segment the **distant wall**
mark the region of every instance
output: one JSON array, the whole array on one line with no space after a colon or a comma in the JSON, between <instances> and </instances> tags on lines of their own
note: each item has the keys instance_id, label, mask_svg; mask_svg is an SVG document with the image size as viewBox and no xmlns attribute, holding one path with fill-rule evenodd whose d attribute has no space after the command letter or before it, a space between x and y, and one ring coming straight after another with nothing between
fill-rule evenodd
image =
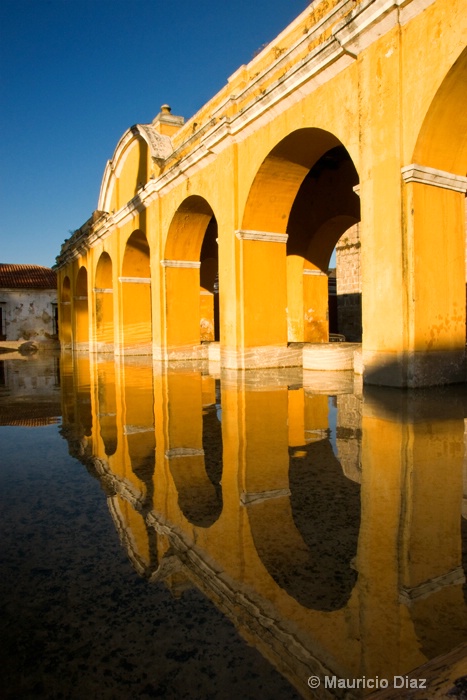
<instances>
[{"instance_id":1,"label":"distant wall","mask_svg":"<svg viewBox=\"0 0 467 700\"><path fill-rule=\"evenodd\" d=\"M348 229L339 241L336 247L337 313L338 331L344 335L348 341L361 342L362 338L361 275L360 264L360 225L356 224Z\"/></svg>"},{"instance_id":2,"label":"distant wall","mask_svg":"<svg viewBox=\"0 0 467 700\"><path fill-rule=\"evenodd\" d=\"M45 340L56 336L56 316L57 294L56 290L20 290L16 289L8 290L2 289L0 293L0 319L1 323L0 338L4 340Z\"/></svg>"}]
</instances>

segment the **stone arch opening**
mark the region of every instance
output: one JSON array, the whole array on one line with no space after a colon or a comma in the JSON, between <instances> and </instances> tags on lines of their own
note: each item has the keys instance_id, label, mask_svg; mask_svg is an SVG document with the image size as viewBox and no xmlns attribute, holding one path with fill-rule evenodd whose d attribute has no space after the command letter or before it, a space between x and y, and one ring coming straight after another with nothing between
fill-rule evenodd
<instances>
[{"instance_id":1,"label":"stone arch opening","mask_svg":"<svg viewBox=\"0 0 467 700\"><path fill-rule=\"evenodd\" d=\"M277 144L262 163L252 184L246 205L241 230L237 232L241 254L244 295L243 334L245 346L283 346L291 342L326 342L329 338L328 302L328 266L334 247L346 229L360 221L359 199L354 189L358 184L358 174L349 154L337 137L327 131L316 128L305 128L294 131Z\"/></svg>"},{"instance_id":2,"label":"stone arch opening","mask_svg":"<svg viewBox=\"0 0 467 700\"><path fill-rule=\"evenodd\" d=\"M113 351L114 335L113 289L112 270L112 262L108 253L104 252L100 257L96 268L95 285L95 312L96 334L96 349L100 352L108 352Z\"/></svg>"},{"instance_id":3,"label":"stone arch opening","mask_svg":"<svg viewBox=\"0 0 467 700\"><path fill-rule=\"evenodd\" d=\"M60 320L59 324L60 332L60 339L63 348L71 347L72 343L71 307L71 285L69 277L65 276L62 283L60 305Z\"/></svg>"},{"instance_id":4,"label":"stone arch opening","mask_svg":"<svg viewBox=\"0 0 467 700\"><path fill-rule=\"evenodd\" d=\"M122 273L120 280L122 287L121 293L122 305L123 333L123 344L124 354L134 354L149 355L152 351L151 291L150 250L145 233L140 230L136 230L130 236L126 244L123 258Z\"/></svg>"},{"instance_id":5,"label":"stone arch opening","mask_svg":"<svg viewBox=\"0 0 467 700\"><path fill-rule=\"evenodd\" d=\"M76 340L75 345L78 350L88 351L89 345L89 320L88 297L88 271L83 265L79 270L76 278L75 297L75 312L76 334Z\"/></svg>"},{"instance_id":6,"label":"stone arch opening","mask_svg":"<svg viewBox=\"0 0 467 700\"><path fill-rule=\"evenodd\" d=\"M465 197L467 186L467 112L464 107L467 81L467 49L464 49L442 80L426 112L414 149L411 164L402 168L402 173L407 241L412 241L408 256L412 286L413 305L408 308L411 329L411 348L417 361L412 371L417 381L436 383L465 381L466 301L466 240Z\"/></svg>"},{"instance_id":7,"label":"stone arch opening","mask_svg":"<svg viewBox=\"0 0 467 700\"><path fill-rule=\"evenodd\" d=\"M187 198L178 209L174 216L169 229L162 266L164 270L164 286L166 298L165 310L166 316L166 347L169 354L183 355L184 351L191 355L194 346L199 346L201 341L212 341L219 338L219 315L218 252L217 239L218 233L217 220L211 207L205 199L196 194Z\"/></svg>"},{"instance_id":8,"label":"stone arch opening","mask_svg":"<svg viewBox=\"0 0 467 700\"><path fill-rule=\"evenodd\" d=\"M303 180L292 207L287 228L288 235L287 250L288 310L288 341L329 342L329 295L328 272L332 253L344 233L360 221L360 200L354 189L358 186L358 174L347 150L342 145L333 147L319 158ZM337 332L341 331L339 321L339 298L337 298ZM359 335L352 340L361 340L361 329ZM361 292L359 296L361 320Z\"/></svg>"}]
</instances>

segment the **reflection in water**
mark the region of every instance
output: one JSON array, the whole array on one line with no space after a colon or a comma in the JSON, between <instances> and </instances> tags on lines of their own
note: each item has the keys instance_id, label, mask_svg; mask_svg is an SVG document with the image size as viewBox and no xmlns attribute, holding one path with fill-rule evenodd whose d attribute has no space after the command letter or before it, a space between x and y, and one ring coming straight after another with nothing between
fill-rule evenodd
<instances>
[{"instance_id":1,"label":"reflection in water","mask_svg":"<svg viewBox=\"0 0 467 700\"><path fill-rule=\"evenodd\" d=\"M10 425L35 427L48 425L57 422L61 413L59 358L54 356L41 356L41 358L22 358L18 360L0 360L0 425Z\"/></svg>"},{"instance_id":2,"label":"reflection in water","mask_svg":"<svg viewBox=\"0 0 467 700\"><path fill-rule=\"evenodd\" d=\"M71 451L101 483L118 536L138 574L152 582L163 580L176 597L194 585L234 622L241 635L280 671L304 697L310 697L307 679L312 674L353 678L402 675L465 641L467 630L466 584L467 512L463 498L467 472L464 452L466 400L455 388L410 393L393 390L337 390L329 395L317 385L304 388L290 372L262 372L261 381L252 373L226 373L215 379L207 366L190 363L171 369L133 360L119 363L62 357L63 434Z\"/></svg>"}]
</instances>

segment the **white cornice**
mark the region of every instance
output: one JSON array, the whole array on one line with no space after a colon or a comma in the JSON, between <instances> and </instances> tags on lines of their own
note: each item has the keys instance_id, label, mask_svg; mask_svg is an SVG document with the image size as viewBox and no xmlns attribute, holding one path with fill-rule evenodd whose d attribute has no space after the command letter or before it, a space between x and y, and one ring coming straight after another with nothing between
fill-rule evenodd
<instances>
[{"instance_id":1,"label":"white cornice","mask_svg":"<svg viewBox=\"0 0 467 700\"><path fill-rule=\"evenodd\" d=\"M151 278L141 277L126 276L122 276L118 278L119 282L124 283L149 284L151 283Z\"/></svg>"},{"instance_id":2,"label":"white cornice","mask_svg":"<svg viewBox=\"0 0 467 700\"><path fill-rule=\"evenodd\" d=\"M182 268L200 268L201 263L198 261L176 260L170 260L164 259L160 261L161 267Z\"/></svg>"},{"instance_id":3,"label":"white cornice","mask_svg":"<svg viewBox=\"0 0 467 700\"><path fill-rule=\"evenodd\" d=\"M465 194L467 190L467 177L458 175L445 171L417 164L412 164L401 168L402 180L407 183L415 182L453 191Z\"/></svg>"},{"instance_id":4,"label":"white cornice","mask_svg":"<svg viewBox=\"0 0 467 700\"><path fill-rule=\"evenodd\" d=\"M260 241L265 242L286 243L288 239L288 235L283 233L266 232L253 230L237 230L235 233L237 239L241 240Z\"/></svg>"}]
</instances>

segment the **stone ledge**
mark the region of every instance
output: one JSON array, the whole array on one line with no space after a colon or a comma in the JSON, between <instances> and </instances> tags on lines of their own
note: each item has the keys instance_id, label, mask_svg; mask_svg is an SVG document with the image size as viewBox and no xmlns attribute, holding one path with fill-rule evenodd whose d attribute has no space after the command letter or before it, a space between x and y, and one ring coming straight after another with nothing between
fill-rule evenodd
<instances>
[{"instance_id":1,"label":"stone ledge","mask_svg":"<svg viewBox=\"0 0 467 700\"><path fill-rule=\"evenodd\" d=\"M312 344L306 344L303 348L303 370L338 371L354 370L354 353L361 348L360 343L344 343Z\"/></svg>"}]
</instances>

